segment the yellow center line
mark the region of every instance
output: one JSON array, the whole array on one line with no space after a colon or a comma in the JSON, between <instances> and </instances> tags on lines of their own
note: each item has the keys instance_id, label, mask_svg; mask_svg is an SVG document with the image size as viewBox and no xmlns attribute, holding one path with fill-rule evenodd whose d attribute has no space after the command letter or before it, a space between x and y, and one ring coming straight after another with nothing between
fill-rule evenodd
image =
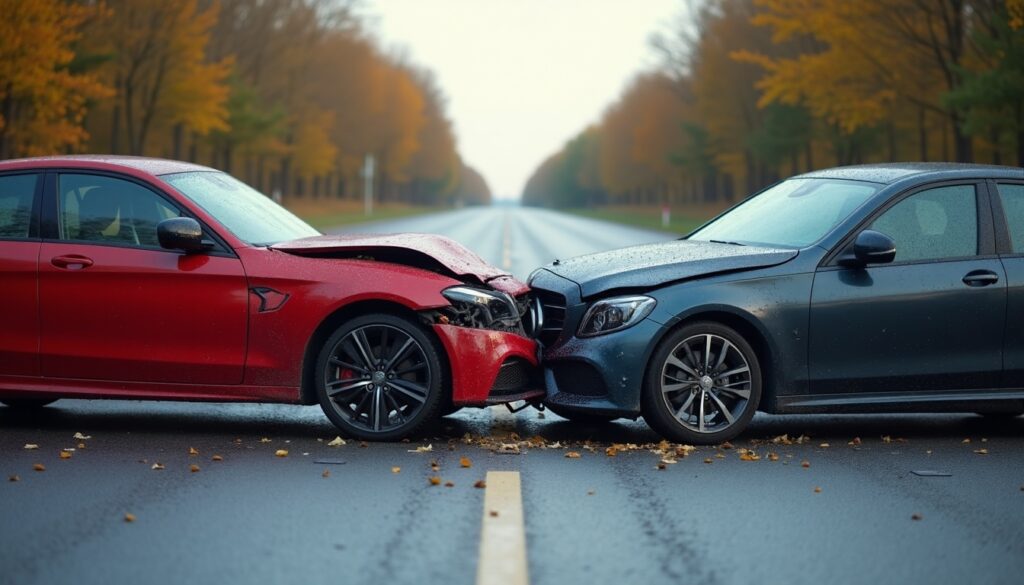
<instances>
[{"instance_id":1,"label":"yellow center line","mask_svg":"<svg viewBox=\"0 0 1024 585\"><path fill-rule=\"evenodd\" d=\"M476 585L529 585L524 520L522 505L520 476L518 472L500 471L489 471L486 476L486 490L484 504L480 550Z\"/></svg>"},{"instance_id":2,"label":"yellow center line","mask_svg":"<svg viewBox=\"0 0 1024 585\"><path fill-rule=\"evenodd\" d=\"M505 212L502 229L502 269L509 271L512 269L512 241L510 223L510 212Z\"/></svg>"}]
</instances>

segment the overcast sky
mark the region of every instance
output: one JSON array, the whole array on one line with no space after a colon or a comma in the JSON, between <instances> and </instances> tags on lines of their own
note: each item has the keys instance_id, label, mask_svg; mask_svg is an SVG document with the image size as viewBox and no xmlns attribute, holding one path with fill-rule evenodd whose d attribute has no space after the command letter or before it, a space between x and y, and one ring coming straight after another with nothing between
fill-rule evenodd
<instances>
[{"instance_id":1,"label":"overcast sky","mask_svg":"<svg viewBox=\"0 0 1024 585\"><path fill-rule=\"evenodd\" d=\"M658 55L650 48L649 37L655 30L664 30L684 11L684 0L364 0L360 11L386 48L404 47L413 62L433 70L448 99L448 112L454 123L463 159L483 173L497 198L516 198L536 166L589 123L597 122L605 108L615 100L634 73L657 65Z\"/></svg>"}]
</instances>

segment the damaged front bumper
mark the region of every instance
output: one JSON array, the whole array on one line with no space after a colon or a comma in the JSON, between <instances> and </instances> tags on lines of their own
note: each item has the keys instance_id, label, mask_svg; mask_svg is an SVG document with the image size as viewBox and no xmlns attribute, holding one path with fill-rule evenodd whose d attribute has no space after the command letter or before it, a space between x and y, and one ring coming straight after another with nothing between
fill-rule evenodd
<instances>
[{"instance_id":1,"label":"damaged front bumper","mask_svg":"<svg viewBox=\"0 0 1024 585\"><path fill-rule=\"evenodd\" d=\"M483 329L478 329L437 323L431 326L441 342L450 360L452 380L452 399L455 406L480 406L505 403L521 400L533 401L543 399L545 392L540 374L536 343L532 340L515 333Z\"/></svg>"}]
</instances>

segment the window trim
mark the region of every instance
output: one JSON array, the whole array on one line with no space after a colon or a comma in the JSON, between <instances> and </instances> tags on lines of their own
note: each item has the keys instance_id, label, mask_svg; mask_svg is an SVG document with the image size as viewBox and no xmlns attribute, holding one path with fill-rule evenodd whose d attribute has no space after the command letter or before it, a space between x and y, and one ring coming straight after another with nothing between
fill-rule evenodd
<instances>
[{"instance_id":1,"label":"window trim","mask_svg":"<svg viewBox=\"0 0 1024 585\"><path fill-rule=\"evenodd\" d=\"M41 234L43 242L100 246L186 255L185 251L168 249L158 246L146 246L127 243L61 239L59 231L59 217L60 201L59 176L64 174L75 175L93 175L130 182L151 192L171 207L180 211L180 217L186 217L196 220L202 228L203 234L214 242L214 248L200 253L210 256L238 258L234 251L216 231L177 200L152 183L133 176L120 173L94 169L66 168L46 168L46 187L43 202Z\"/></svg>"},{"instance_id":2,"label":"window trim","mask_svg":"<svg viewBox=\"0 0 1024 585\"><path fill-rule=\"evenodd\" d=\"M853 228L846 235L819 264L818 269L849 269L838 264L839 257L851 247L857 235L869 226L880 216L905 199L924 191L939 188L957 186L973 186L975 190L976 213L977 253L973 255L902 261L896 261L885 264L870 265L869 267L904 266L921 264L991 258L997 257L994 243L993 213L988 189L985 180L946 180L927 183L909 188L891 197L879 206Z\"/></svg>"},{"instance_id":3,"label":"window trim","mask_svg":"<svg viewBox=\"0 0 1024 585\"><path fill-rule=\"evenodd\" d=\"M0 179L11 176L30 175L36 175L36 180L32 197L29 215L29 228L27 237L6 237L0 236L0 242L41 242L39 222L40 224L41 202L43 191L44 173L38 170L26 169L17 170L0 173Z\"/></svg>"},{"instance_id":4,"label":"window trim","mask_svg":"<svg viewBox=\"0 0 1024 585\"><path fill-rule=\"evenodd\" d=\"M1013 252L1013 242L1008 220L1002 202L998 187L1002 184L1013 185L1024 187L1024 181L1011 179L990 179L985 182L990 198L994 217L993 221L996 235L996 244L997 254L1001 257L1024 257L1024 250L1017 252Z\"/></svg>"}]
</instances>

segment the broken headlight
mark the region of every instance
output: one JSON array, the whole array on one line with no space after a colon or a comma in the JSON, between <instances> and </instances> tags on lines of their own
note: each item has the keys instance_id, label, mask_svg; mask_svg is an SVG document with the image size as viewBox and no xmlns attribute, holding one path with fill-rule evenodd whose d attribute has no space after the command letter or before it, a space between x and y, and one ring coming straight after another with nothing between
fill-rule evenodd
<instances>
[{"instance_id":1,"label":"broken headlight","mask_svg":"<svg viewBox=\"0 0 1024 585\"><path fill-rule=\"evenodd\" d=\"M464 326L482 328L515 328L519 327L520 315L514 300L506 293L463 286L455 286L442 291L442 295L451 303L456 315L456 324Z\"/></svg>"}]
</instances>

